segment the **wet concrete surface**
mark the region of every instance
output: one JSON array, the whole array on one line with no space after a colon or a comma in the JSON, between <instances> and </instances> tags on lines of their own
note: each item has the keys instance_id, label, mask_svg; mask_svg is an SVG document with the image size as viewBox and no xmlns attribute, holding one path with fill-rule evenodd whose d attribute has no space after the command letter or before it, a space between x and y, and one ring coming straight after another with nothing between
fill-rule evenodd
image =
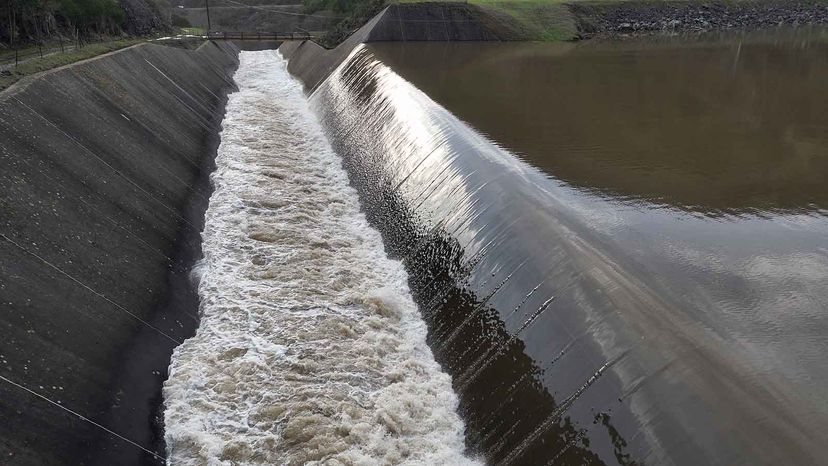
<instances>
[{"instance_id":1,"label":"wet concrete surface","mask_svg":"<svg viewBox=\"0 0 828 466\"><path fill-rule=\"evenodd\" d=\"M370 222L382 232L388 251L407 265L413 293L429 326L429 342L439 362L452 375L467 425L467 447L494 464L771 464L779 462L818 463L828 421L824 387L828 375L821 363L828 323L824 283L828 282L828 223L824 214L825 118L821 76L825 75L824 43L785 36L686 42L599 44L376 44L359 48L313 93L312 100L358 191Z\"/></svg>"},{"instance_id":2,"label":"wet concrete surface","mask_svg":"<svg viewBox=\"0 0 828 466\"><path fill-rule=\"evenodd\" d=\"M655 204L710 217L774 213L818 213L828 208L828 191L825 187L828 159L824 155L828 140L825 125L828 96L825 91L828 47L816 29L730 36L704 36L693 39L657 38L623 42L591 42L576 44L371 44L371 50L403 76L462 119L549 175L587 193L632 203Z\"/></svg>"}]
</instances>

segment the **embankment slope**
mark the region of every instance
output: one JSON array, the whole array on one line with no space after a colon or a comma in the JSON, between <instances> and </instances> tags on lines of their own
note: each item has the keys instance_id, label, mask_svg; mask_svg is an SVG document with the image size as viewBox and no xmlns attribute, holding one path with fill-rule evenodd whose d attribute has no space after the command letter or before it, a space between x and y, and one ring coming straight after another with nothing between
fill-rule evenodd
<instances>
[{"instance_id":1,"label":"embankment slope","mask_svg":"<svg viewBox=\"0 0 828 466\"><path fill-rule=\"evenodd\" d=\"M308 91L313 90L344 61L357 45L365 42L400 41L486 41L511 39L510 30L499 27L495 18L480 7L463 3L448 2L393 4L384 9L332 50L327 50L314 42L310 41L283 43L279 50L289 61L289 71L300 79Z\"/></svg>"},{"instance_id":2,"label":"embankment slope","mask_svg":"<svg viewBox=\"0 0 828 466\"><path fill-rule=\"evenodd\" d=\"M237 65L237 49L230 44L207 43L196 51L149 44L142 45L28 78L0 94L0 325L3 336L0 345L0 451L4 464L134 464L160 461L148 451L164 455L159 422L160 386L166 375L172 348L192 334L197 322L197 299L187 274L199 251L201 222L210 190L207 174L211 171L226 94L233 86L231 76ZM57 406L65 407L139 444L143 450Z\"/></svg>"}]
</instances>

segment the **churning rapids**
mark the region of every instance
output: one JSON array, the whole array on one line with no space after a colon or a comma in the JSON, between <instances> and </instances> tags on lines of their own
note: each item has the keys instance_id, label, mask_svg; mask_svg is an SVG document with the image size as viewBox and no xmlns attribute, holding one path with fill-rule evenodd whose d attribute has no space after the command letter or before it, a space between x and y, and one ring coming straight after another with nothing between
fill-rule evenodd
<instances>
[{"instance_id":1,"label":"churning rapids","mask_svg":"<svg viewBox=\"0 0 828 466\"><path fill-rule=\"evenodd\" d=\"M360 211L357 194L310 109L300 85L289 76L285 62L276 51L243 52L235 78L239 91L230 95L212 180L215 188L209 204L203 236L204 258L197 269L202 318L197 334L176 349L164 389L167 448L171 464L301 464L319 462L327 464L465 464L475 462L464 456L463 423L457 413L458 401L449 376L441 371L426 343L426 328L412 299L403 265L386 257L380 234L370 227Z\"/></svg>"}]
</instances>

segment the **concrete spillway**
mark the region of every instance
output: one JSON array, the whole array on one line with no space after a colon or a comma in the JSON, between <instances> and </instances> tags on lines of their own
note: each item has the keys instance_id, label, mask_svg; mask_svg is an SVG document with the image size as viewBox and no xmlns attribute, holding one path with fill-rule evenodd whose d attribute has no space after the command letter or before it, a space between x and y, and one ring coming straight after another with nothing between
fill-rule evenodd
<instances>
[{"instance_id":1,"label":"concrete spillway","mask_svg":"<svg viewBox=\"0 0 828 466\"><path fill-rule=\"evenodd\" d=\"M227 464L474 464L464 456L463 428L449 376L442 372L426 345L426 327L409 292L408 277L401 264L386 257L380 234L369 226L340 160L327 142L299 84L287 72L284 60L275 51L243 52L235 79L239 89L230 95L212 180L215 187L205 219L203 258L198 267L201 320L197 334L176 349L164 391L167 447L172 464L197 465L223 462Z\"/></svg>"},{"instance_id":2,"label":"concrete spillway","mask_svg":"<svg viewBox=\"0 0 828 466\"><path fill-rule=\"evenodd\" d=\"M808 401L820 392L779 378L785 367L761 372L741 343L731 341L698 317L696 304L710 296L702 286L682 294L656 278L634 258L636 254L617 245L599 210L578 202L568 189L503 149L445 110L358 43L347 44L328 52L309 44L281 46L291 70L305 81L312 104L360 196L368 221L382 233L389 254L405 263L414 297L429 328L428 343L444 370L452 376L466 428L466 447L492 464L734 464L817 463L825 440L826 412L824 405ZM800 337L792 326L775 336L793 342ZM812 308L806 313L792 313L788 318L810 321ZM747 341L762 341L766 334L741 335ZM712 313L728 313L714 304Z\"/></svg>"},{"instance_id":3,"label":"concrete spillway","mask_svg":"<svg viewBox=\"0 0 828 466\"><path fill-rule=\"evenodd\" d=\"M199 231L210 190L206 175L210 172L226 94L233 86L231 76L237 64L237 50L229 44L207 43L196 51L146 44L52 72L0 93L0 377L0 451L5 464L133 464L156 460L151 454L81 419L78 414L114 431L162 457L160 391L172 349L192 333L197 321L197 298L186 276L199 251Z\"/></svg>"},{"instance_id":4,"label":"concrete spillway","mask_svg":"<svg viewBox=\"0 0 828 466\"><path fill-rule=\"evenodd\" d=\"M0 458L13 464L131 464L162 461L165 454L161 390L173 348L192 335L198 322L198 297L189 273L201 253L199 234L211 189L207 176L212 170L226 93L235 87L231 77L238 64L238 49L230 43L206 43L196 51L155 45L142 45L32 77L0 94L0 324L3 336L0 351Z\"/></svg>"},{"instance_id":5,"label":"concrete spillway","mask_svg":"<svg viewBox=\"0 0 828 466\"><path fill-rule=\"evenodd\" d=\"M257 464L323 462L413 464L589 464L816 463L825 440L826 410L807 406L790 385L757 372L729 343L683 312L683 299L653 279L594 225L601 224L569 192L438 105L361 44L366 41L492 39L491 31L464 16L465 6L388 9L331 52L309 42L282 44L279 54L243 55L236 88L232 77L239 64L236 46L211 42L194 51L146 44L43 75L0 94L0 420L0 457L13 464ZM220 126L227 93L233 91L228 119Z\"/></svg>"}]
</instances>

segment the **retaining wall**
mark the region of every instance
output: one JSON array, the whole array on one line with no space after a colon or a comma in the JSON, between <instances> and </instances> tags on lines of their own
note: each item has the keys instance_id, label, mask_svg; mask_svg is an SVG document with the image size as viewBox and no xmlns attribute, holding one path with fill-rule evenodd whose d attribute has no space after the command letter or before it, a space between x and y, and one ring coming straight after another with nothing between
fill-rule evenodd
<instances>
[{"instance_id":1,"label":"retaining wall","mask_svg":"<svg viewBox=\"0 0 828 466\"><path fill-rule=\"evenodd\" d=\"M144 44L30 78L0 93L0 329L0 456L2 464L133 464L161 462L157 457L78 417L83 416L160 455L164 454L160 391L174 346L193 333L197 323L197 297L187 274L200 252L200 232L210 189L207 176L212 169L221 118L239 50L231 43L207 43L195 50Z\"/></svg>"}]
</instances>

